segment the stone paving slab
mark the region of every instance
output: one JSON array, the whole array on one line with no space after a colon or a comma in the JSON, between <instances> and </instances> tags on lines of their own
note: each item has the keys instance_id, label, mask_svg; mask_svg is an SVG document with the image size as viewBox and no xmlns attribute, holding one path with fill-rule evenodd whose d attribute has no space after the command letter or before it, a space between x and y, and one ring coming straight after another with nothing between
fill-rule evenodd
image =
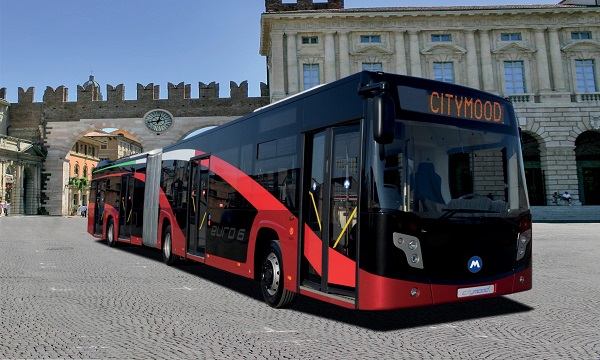
<instances>
[{"instance_id":1,"label":"stone paving slab","mask_svg":"<svg viewBox=\"0 0 600 360\"><path fill-rule=\"evenodd\" d=\"M0 358L196 359L368 359L600 359L600 236L600 224L534 224L534 290L498 298L423 308L380 312L351 311L303 297L289 310L274 310L264 303L257 283L198 264L167 268L161 261L161 254L151 249L125 246L111 248L85 232L85 220L79 217L0 217Z\"/></svg>"}]
</instances>

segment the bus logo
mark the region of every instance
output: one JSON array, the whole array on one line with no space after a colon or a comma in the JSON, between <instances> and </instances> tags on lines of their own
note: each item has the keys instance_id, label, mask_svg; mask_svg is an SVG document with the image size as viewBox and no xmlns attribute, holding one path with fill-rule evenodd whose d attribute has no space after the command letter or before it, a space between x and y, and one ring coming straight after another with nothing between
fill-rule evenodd
<instances>
[{"instance_id":1,"label":"bus logo","mask_svg":"<svg viewBox=\"0 0 600 360\"><path fill-rule=\"evenodd\" d=\"M468 268L471 273L476 273L480 271L482 267L482 260L481 258L477 256L473 256L468 262Z\"/></svg>"}]
</instances>

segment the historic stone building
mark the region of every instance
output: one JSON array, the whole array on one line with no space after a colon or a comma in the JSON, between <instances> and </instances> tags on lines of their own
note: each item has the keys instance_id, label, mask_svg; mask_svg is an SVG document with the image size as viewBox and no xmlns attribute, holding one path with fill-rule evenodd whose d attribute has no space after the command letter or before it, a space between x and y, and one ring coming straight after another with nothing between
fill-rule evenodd
<instances>
[{"instance_id":1,"label":"historic stone building","mask_svg":"<svg viewBox=\"0 0 600 360\"><path fill-rule=\"evenodd\" d=\"M11 213L19 213L38 214L40 207L41 172L44 154L41 147L30 141L13 137L7 136L10 111L10 103L4 100L4 90L0 88L0 208L0 216L5 207L10 203Z\"/></svg>"},{"instance_id":2,"label":"historic stone building","mask_svg":"<svg viewBox=\"0 0 600 360\"><path fill-rule=\"evenodd\" d=\"M4 121L0 121L0 129L6 129L0 135L0 158L3 174L10 171L12 203L13 214L37 214L66 215L71 212L72 194L69 184L69 175L71 150L78 140L90 132L106 128L115 128L124 130L135 137L145 151L163 147L178 141L194 131L205 127L221 125L248 113L269 103L268 92L265 84L261 84L261 97L248 97L248 85L246 81L239 84L230 81L230 98L219 98L219 85L213 82L209 84L199 83L199 98L191 98L191 85L182 83L176 85L169 83L167 87L167 98L160 98L158 85L137 85L137 100L125 100L125 90L123 85L106 87L106 100L103 100L98 83L92 78L82 86L77 86L77 101L69 101L67 88L61 85L57 88L47 87L44 93L42 102L34 102L34 88L18 88L18 102L11 104L5 101L6 89L0 87L0 115L4 114ZM169 126L155 127L150 118L158 113L169 117ZM17 143L21 144L21 155L12 150L10 158L1 144L8 143L17 150ZM39 150L39 156L23 154L23 144L27 144L27 151Z\"/></svg>"},{"instance_id":3,"label":"historic stone building","mask_svg":"<svg viewBox=\"0 0 600 360\"><path fill-rule=\"evenodd\" d=\"M554 201L553 194L568 191L578 204L600 204L600 8L595 0L566 0L554 5L422 7L345 9L343 0L330 0L326 3L301 0L294 4L284 3L280 0L266 0L266 13L262 14L260 54L267 57L270 95L272 101L292 95L321 83L326 83L362 70L382 71L436 79L481 89L512 99L523 133L525 164L531 203L535 205L550 205Z\"/></svg>"}]
</instances>

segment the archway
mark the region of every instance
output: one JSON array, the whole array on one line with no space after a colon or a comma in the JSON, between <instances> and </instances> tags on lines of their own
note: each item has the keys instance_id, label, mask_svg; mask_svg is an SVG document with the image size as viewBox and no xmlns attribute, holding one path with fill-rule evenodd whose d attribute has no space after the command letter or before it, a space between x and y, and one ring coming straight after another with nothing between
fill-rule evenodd
<instances>
[{"instance_id":1,"label":"archway","mask_svg":"<svg viewBox=\"0 0 600 360\"><path fill-rule=\"evenodd\" d=\"M537 139L532 135L526 132L522 132L521 136L522 148L526 180L530 203L532 205L543 206L547 204L546 197L544 173L541 164L541 156L540 145Z\"/></svg>"},{"instance_id":2,"label":"archway","mask_svg":"<svg viewBox=\"0 0 600 360\"><path fill-rule=\"evenodd\" d=\"M580 200L583 205L600 205L600 132L594 131L585 131L577 137L575 144L575 149L577 168L579 191L579 196Z\"/></svg>"}]
</instances>

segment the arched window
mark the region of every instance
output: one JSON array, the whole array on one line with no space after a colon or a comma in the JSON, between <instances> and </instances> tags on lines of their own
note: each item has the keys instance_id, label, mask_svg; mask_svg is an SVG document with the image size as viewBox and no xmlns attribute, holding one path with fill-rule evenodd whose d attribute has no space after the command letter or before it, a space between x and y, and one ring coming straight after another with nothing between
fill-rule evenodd
<instances>
[{"instance_id":1,"label":"arched window","mask_svg":"<svg viewBox=\"0 0 600 360\"><path fill-rule=\"evenodd\" d=\"M79 176L79 165L77 162L74 167L74 169L73 176L78 178Z\"/></svg>"},{"instance_id":2,"label":"arched window","mask_svg":"<svg viewBox=\"0 0 600 360\"><path fill-rule=\"evenodd\" d=\"M527 132L523 131L521 135L522 149L527 186L531 206L532 205L546 205L546 195L543 171L541 165L541 156L540 145L537 139Z\"/></svg>"},{"instance_id":3,"label":"arched window","mask_svg":"<svg viewBox=\"0 0 600 360\"><path fill-rule=\"evenodd\" d=\"M87 165L84 165L83 172L83 178L88 178L88 169Z\"/></svg>"},{"instance_id":4,"label":"arched window","mask_svg":"<svg viewBox=\"0 0 600 360\"><path fill-rule=\"evenodd\" d=\"M579 186L579 199L583 205L600 205L600 186L597 185L600 183L600 132L592 131L586 131L578 136L575 143L575 149Z\"/></svg>"}]
</instances>

